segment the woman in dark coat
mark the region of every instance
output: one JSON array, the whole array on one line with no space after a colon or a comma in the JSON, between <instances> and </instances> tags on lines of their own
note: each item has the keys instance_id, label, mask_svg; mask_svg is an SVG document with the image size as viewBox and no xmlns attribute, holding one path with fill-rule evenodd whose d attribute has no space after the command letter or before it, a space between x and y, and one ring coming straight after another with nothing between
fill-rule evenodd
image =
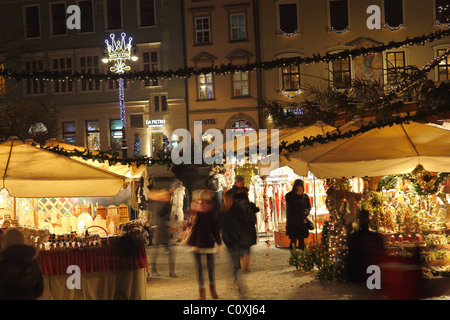
<instances>
[{"instance_id":1,"label":"woman in dark coat","mask_svg":"<svg viewBox=\"0 0 450 320\"><path fill-rule=\"evenodd\" d=\"M13 228L8 230L3 236L2 245L2 250L0 254L0 300L35 300L43 294L44 288L43 276L40 267L36 258L37 253L35 248L24 244L24 238L21 232L17 229Z\"/></svg>"},{"instance_id":2,"label":"woman in dark coat","mask_svg":"<svg viewBox=\"0 0 450 320\"><path fill-rule=\"evenodd\" d=\"M218 299L215 281L215 266L214 255L221 250L222 242L220 232L220 226L217 213L213 201L213 195L211 191L207 189L202 189L193 191L193 200L191 204L191 212L189 220L193 226L191 235L187 243L191 247L193 252L197 270L197 277L199 288L199 299L202 300L206 299L206 293L204 281L202 259L202 255L206 256L206 260L209 279L209 284L211 296L215 299Z\"/></svg>"},{"instance_id":3,"label":"woman in dark coat","mask_svg":"<svg viewBox=\"0 0 450 320\"><path fill-rule=\"evenodd\" d=\"M304 250L304 239L309 236L309 232L307 218L309 214L311 207L310 201L308 195L304 193L304 185L302 180L296 179L292 189L285 197L286 203L286 234L290 239L290 244L289 246L292 250L293 246L299 249Z\"/></svg>"}]
</instances>

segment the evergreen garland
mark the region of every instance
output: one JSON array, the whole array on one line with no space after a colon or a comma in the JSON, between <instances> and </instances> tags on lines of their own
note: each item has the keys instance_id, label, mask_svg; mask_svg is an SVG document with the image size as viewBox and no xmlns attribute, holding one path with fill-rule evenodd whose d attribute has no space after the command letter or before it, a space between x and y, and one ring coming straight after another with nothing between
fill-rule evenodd
<instances>
[{"instance_id":1,"label":"evergreen garland","mask_svg":"<svg viewBox=\"0 0 450 320\"><path fill-rule=\"evenodd\" d=\"M101 73L97 74L76 72L72 73L57 71L27 72L9 71L7 69L0 71L0 76L14 79L17 81L28 79L41 79L45 81L59 80L63 81L86 80L117 80L121 78L128 80L187 78L203 74L225 75L237 72L249 72L257 70L264 71L282 67L289 65L310 64L325 62L329 62L368 54L379 53L387 50L399 48L404 46L419 45L423 45L427 42L432 42L446 36L450 35L450 30L442 30L426 35L418 36L411 39L408 37L402 41L392 41L385 45L354 49L332 54L328 53L322 56L321 54L314 54L310 57L298 57L282 58L269 61L248 63L244 65L222 64L217 66L201 68L191 67L186 67L175 70L157 71L131 71L120 75L109 72L105 74Z\"/></svg>"}]
</instances>

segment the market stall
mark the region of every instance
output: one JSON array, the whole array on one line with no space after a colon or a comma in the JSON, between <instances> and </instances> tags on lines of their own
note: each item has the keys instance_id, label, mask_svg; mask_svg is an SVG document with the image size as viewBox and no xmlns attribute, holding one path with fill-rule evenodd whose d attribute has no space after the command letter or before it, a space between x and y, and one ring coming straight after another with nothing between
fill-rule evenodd
<instances>
[{"instance_id":1,"label":"market stall","mask_svg":"<svg viewBox=\"0 0 450 320\"><path fill-rule=\"evenodd\" d=\"M0 222L3 229L17 227L23 230L27 242L39 250L38 259L43 271L46 289L41 299L145 299L145 292L147 263L141 222L129 221L129 207L125 205L104 207L98 204L77 202L78 197L111 197L119 194L130 181L126 177L34 146L12 138L0 145L0 163L3 167L3 186L0 196ZM66 284L68 268L72 264L80 268L82 288L78 290L69 290ZM136 241L132 243L135 249L126 253L121 246L131 233Z\"/></svg>"},{"instance_id":2,"label":"market stall","mask_svg":"<svg viewBox=\"0 0 450 320\"><path fill-rule=\"evenodd\" d=\"M450 161L450 131L436 126L413 123L381 128L376 128L349 138L303 148L301 151L282 155L281 163L291 165L295 172L300 174L311 171L315 176L330 181L339 181L340 185L339 191L345 196L333 206L329 202L330 220L328 228L332 257L332 261L342 261L346 249L345 240L348 233L358 228L356 221L347 225L346 217L353 213L350 207L348 196L353 190L347 180L352 177L362 177L365 181L365 187L360 199L354 201L358 206L369 210L372 220L371 228L383 235L386 249L391 256L412 257L415 249L420 248L422 262L426 263L424 270L429 276L449 274L449 238L450 198L448 192Z\"/></svg>"}]
</instances>

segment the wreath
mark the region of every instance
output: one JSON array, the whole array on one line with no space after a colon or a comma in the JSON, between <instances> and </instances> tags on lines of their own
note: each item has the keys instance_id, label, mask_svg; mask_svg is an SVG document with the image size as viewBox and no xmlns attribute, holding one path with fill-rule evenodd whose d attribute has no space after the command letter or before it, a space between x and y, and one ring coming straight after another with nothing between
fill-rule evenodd
<instances>
[{"instance_id":1,"label":"wreath","mask_svg":"<svg viewBox=\"0 0 450 320\"><path fill-rule=\"evenodd\" d=\"M404 175L403 178L411 182L413 189L418 195L423 196L428 196L439 192L441 187L446 180L450 177L450 173L439 173L427 171L420 165L409 174Z\"/></svg>"}]
</instances>

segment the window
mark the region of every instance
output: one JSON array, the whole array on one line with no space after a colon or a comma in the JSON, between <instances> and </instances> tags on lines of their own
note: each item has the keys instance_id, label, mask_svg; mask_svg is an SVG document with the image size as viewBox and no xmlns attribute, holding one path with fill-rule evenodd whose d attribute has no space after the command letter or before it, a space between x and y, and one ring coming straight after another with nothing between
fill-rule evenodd
<instances>
[{"instance_id":1,"label":"window","mask_svg":"<svg viewBox=\"0 0 450 320\"><path fill-rule=\"evenodd\" d=\"M42 94L44 93L45 83L43 79L26 78L26 94ZM44 71L44 65L43 60L36 60L34 61L29 61L25 63L25 71L28 72L40 72Z\"/></svg>"},{"instance_id":2,"label":"window","mask_svg":"<svg viewBox=\"0 0 450 320\"><path fill-rule=\"evenodd\" d=\"M349 27L348 16L348 5L347 0L330 0L330 28L333 30L340 31L344 30Z\"/></svg>"},{"instance_id":3,"label":"window","mask_svg":"<svg viewBox=\"0 0 450 320\"><path fill-rule=\"evenodd\" d=\"M385 0L384 4L385 18L385 22L387 26L394 27L399 27L399 26L403 25L403 3L402 5L403 0Z\"/></svg>"},{"instance_id":4,"label":"window","mask_svg":"<svg viewBox=\"0 0 450 320\"><path fill-rule=\"evenodd\" d=\"M80 18L81 20L81 28L80 32L90 32L94 31L93 11L93 7L92 0L87 0L82 1L78 1L80 2L78 4L82 13Z\"/></svg>"},{"instance_id":5,"label":"window","mask_svg":"<svg viewBox=\"0 0 450 320\"><path fill-rule=\"evenodd\" d=\"M62 124L63 134L63 138L66 143L73 144L75 145L76 143L76 125L75 121L70 121L68 122L63 122Z\"/></svg>"},{"instance_id":6,"label":"window","mask_svg":"<svg viewBox=\"0 0 450 320\"><path fill-rule=\"evenodd\" d=\"M53 35L57 35L66 34L66 10L65 3L55 3L51 4L51 16L52 20L51 24L52 28L52 33Z\"/></svg>"},{"instance_id":7,"label":"window","mask_svg":"<svg viewBox=\"0 0 450 320\"><path fill-rule=\"evenodd\" d=\"M210 18L208 17L197 17L199 18L195 18L195 40L197 44L211 43L210 21Z\"/></svg>"},{"instance_id":8,"label":"window","mask_svg":"<svg viewBox=\"0 0 450 320\"><path fill-rule=\"evenodd\" d=\"M121 0L107 0L106 5L107 3L107 28L108 30L112 30L121 29L122 27L121 6Z\"/></svg>"},{"instance_id":9,"label":"window","mask_svg":"<svg viewBox=\"0 0 450 320\"><path fill-rule=\"evenodd\" d=\"M296 91L300 90L300 66L298 65L289 65L291 66L286 66L282 68L282 78L283 90L288 91Z\"/></svg>"},{"instance_id":10,"label":"window","mask_svg":"<svg viewBox=\"0 0 450 320\"><path fill-rule=\"evenodd\" d=\"M249 95L249 83L248 72L247 72L238 71L233 74L233 95L234 97L247 96Z\"/></svg>"},{"instance_id":11,"label":"window","mask_svg":"<svg viewBox=\"0 0 450 320\"><path fill-rule=\"evenodd\" d=\"M231 20L231 40L242 40L247 39L246 28L246 23L245 14L243 13L239 13L237 14L231 14L230 18Z\"/></svg>"},{"instance_id":12,"label":"window","mask_svg":"<svg viewBox=\"0 0 450 320\"><path fill-rule=\"evenodd\" d=\"M84 57L80 57L80 72L84 74L90 73L93 74L99 74L99 57L97 56L86 56ZM81 82L81 90L83 91L87 91L100 90L100 80L96 79L97 80L90 80L82 79Z\"/></svg>"},{"instance_id":13,"label":"window","mask_svg":"<svg viewBox=\"0 0 450 320\"><path fill-rule=\"evenodd\" d=\"M31 38L40 37L40 26L39 11L39 7L37 6L27 6L29 7L25 7L25 31L26 33L25 37L27 38Z\"/></svg>"},{"instance_id":14,"label":"window","mask_svg":"<svg viewBox=\"0 0 450 320\"><path fill-rule=\"evenodd\" d=\"M143 63L144 71L148 71L150 72L157 71L159 68L158 53L157 51L151 51L149 52L144 52L143 55ZM144 82L144 86L148 87L151 86L157 86L158 84L158 80L156 79L145 79Z\"/></svg>"},{"instance_id":15,"label":"window","mask_svg":"<svg viewBox=\"0 0 450 320\"><path fill-rule=\"evenodd\" d=\"M332 77L333 87L337 89L341 89L350 87L351 81L351 71L350 67L351 65L350 58L343 60L337 60L332 62Z\"/></svg>"},{"instance_id":16,"label":"window","mask_svg":"<svg viewBox=\"0 0 450 320\"><path fill-rule=\"evenodd\" d=\"M143 126L143 115L141 114L131 114L130 117L130 125L128 125L132 128L142 128Z\"/></svg>"},{"instance_id":17,"label":"window","mask_svg":"<svg viewBox=\"0 0 450 320\"><path fill-rule=\"evenodd\" d=\"M438 81L445 81L450 80L450 58L448 55L447 58L444 59L439 63L438 68ZM445 49L439 49L441 50L437 50L437 55L440 57L444 55L446 51Z\"/></svg>"},{"instance_id":18,"label":"window","mask_svg":"<svg viewBox=\"0 0 450 320\"><path fill-rule=\"evenodd\" d=\"M154 0L139 0L139 4L140 26L152 26L156 25L155 12L155 5Z\"/></svg>"},{"instance_id":19,"label":"window","mask_svg":"<svg viewBox=\"0 0 450 320\"><path fill-rule=\"evenodd\" d=\"M405 54L402 50L401 52L390 52L386 53L386 78L387 84L391 85L393 84L397 84L399 83L399 79L398 78L400 74L405 72Z\"/></svg>"},{"instance_id":20,"label":"window","mask_svg":"<svg viewBox=\"0 0 450 320\"><path fill-rule=\"evenodd\" d=\"M200 100L205 99L212 99L214 98L214 94L213 77L212 73L207 73L209 74L202 74L198 76L198 97Z\"/></svg>"},{"instance_id":21,"label":"window","mask_svg":"<svg viewBox=\"0 0 450 320\"><path fill-rule=\"evenodd\" d=\"M87 144L87 148L91 150L100 150L100 134L99 121L97 120L88 120L90 121L86 121L86 130Z\"/></svg>"},{"instance_id":22,"label":"window","mask_svg":"<svg viewBox=\"0 0 450 320\"><path fill-rule=\"evenodd\" d=\"M161 98L161 111L163 112L167 112L167 97L164 95L162 95Z\"/></svg>"},{"instance_id":23,"label":"window","mask_svg":"<svg viewBox=\"0 0 450 320\"><path fill-rule=\"evenodd\" d=\"M167 96L164 94L160 95L156 95L153 97L154 103L154 112L167 112L168 108L167 101Z\"/></svg>"},{"instance_id":24,"label":"window","mask_svg":"<svg viewBox=\"0 0 450 320\"><path fill-rule=\"evenodd\" d=\"M436 20L440 22L439 23L443 24L447 24L450 23L450 5L449 0L436 0L435 7L436 5Z\"/></svg>"},{"instance_id":25,"label":"window","mask_svg":"<svg viewBox=\"0 0 450 320\"><path fill-rule=\"evenodd\" d=\"M294 2L294 4L280 4L279 7L279 11L280 31L282 32L290 34L294 33L298 31L297 10L297 6Z\"/></svg>"},{"instance_id":26,"label":"window","mask_svg":"<svg viewBox=\"0 0 450 320\"><path fill-rule=\"evenodd\" d=\"M113 150L121 150L122 148L122 144L123 136L122 127L123 129L122 123L120 119L113 119L115 120L110 120L110 136L111 146Z\"/></svg>"},{"instance_id":27,"label":"window","mask_svg":"<svg viewBox=\"0 0 450 320\"><path fill-rule=\"evenodd\" d=\"M52 65L53 71L65 72L72 73L72 59L70 58L54 58L52 62ZM52 82L53 84L53 92L58 93L73 92L73 81L69 80L64 80L62 81L56 80Z\"/></svg>"}]
</instances>

